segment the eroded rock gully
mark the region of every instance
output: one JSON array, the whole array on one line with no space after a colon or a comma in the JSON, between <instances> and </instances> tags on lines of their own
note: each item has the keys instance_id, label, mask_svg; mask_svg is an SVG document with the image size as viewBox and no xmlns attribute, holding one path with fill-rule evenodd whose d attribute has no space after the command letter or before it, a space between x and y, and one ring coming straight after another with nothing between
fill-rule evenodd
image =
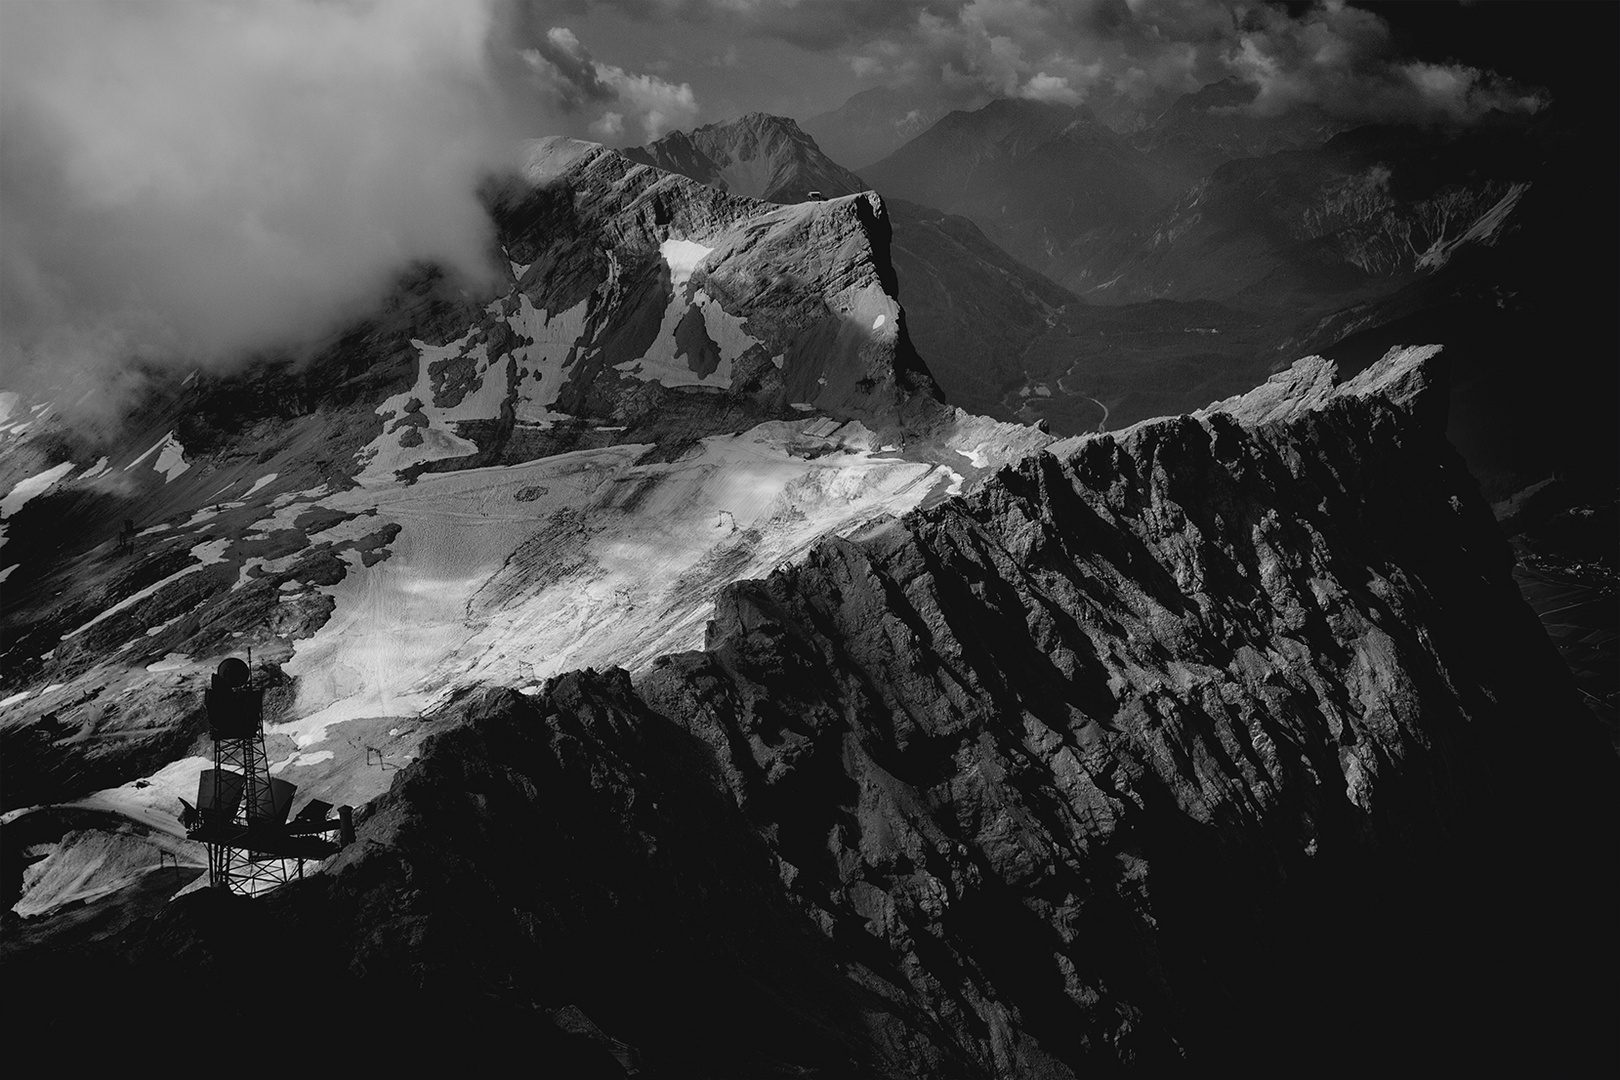
<instances>
[{"instance_id":1,"label":"eroded rock gully","mask_svg":"<svg viewBox=\"0 0 1620 1080\"><path fill-rule=\"evenodd\" d=\"M1235 1066L1254 1073L1571 1072L1600 1067L1612 996L1615 766L1534 617L1512 585L1509 551L1444 435L1443 361L1408 349L1338 388L1324 362L1306 362L1221 411L1150 423L1006 468L974 494L820 547L804 564L723 591L704 651L670 656L633 682L621 671L564 675L535 699L492 689L461 700L465 722L432 739L324 875L255 904L192 896L120 945L149 978L219 969L249 941L297 951L300 972L415 1045L457 1032L482 1051L509 1039L560 1076L639 1065L644 1075L1046 1077Z\"/></svg>"}]
</instances>

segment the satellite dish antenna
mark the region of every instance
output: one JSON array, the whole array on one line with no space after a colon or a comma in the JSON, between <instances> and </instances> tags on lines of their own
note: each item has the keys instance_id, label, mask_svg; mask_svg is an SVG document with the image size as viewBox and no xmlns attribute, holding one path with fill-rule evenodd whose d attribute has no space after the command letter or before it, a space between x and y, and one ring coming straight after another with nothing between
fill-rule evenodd
<instances>
[{"instance_id":1,"label":"satellite dish antenna","mask_svg":"<svg viewBox=\"0 0 1620 1080\"><path fill-rule=\"evenodd\" d=\"M247 686L250 680L251 674L248 665L240 658L230 657L221 662L217 668L215 684L220 687L234 689Z\"/></svg>"},{"instance_id":2,"label":"satellite dish antenna","mask_svg":"<svg viewBox=\"0 0 1620 1080\"><path fill-rule=\"evenodd\" d=\"M352 838L352 809L342 806L336 819L326 818L330 805L319 801L296 821L288 821L297 786L271 774L263 727L263 699L266 688L252 686L251 651L246 661L232 656L221 661L203 695L214 752L214 767L200 772L196 805L183 804L188 837L203 842L208 852L210 885L248 896L302 876L305 860L326 858Z\"/></svg>"}]
</instances>

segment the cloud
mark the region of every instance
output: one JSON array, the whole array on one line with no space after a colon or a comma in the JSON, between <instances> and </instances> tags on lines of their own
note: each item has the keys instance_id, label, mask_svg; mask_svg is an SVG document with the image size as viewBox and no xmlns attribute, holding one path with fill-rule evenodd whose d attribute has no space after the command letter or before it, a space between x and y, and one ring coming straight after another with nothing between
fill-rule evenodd
<instances>
[{"instance_id":1,"label":"cloud","mask_svg":"<svg viewBox=\"0 0 1620 1080\"><path fill-rule=\"evenodd\" d=\"M672 82L655 75L633 73L595 60L568 27L552 27L534 46L519 53L540 82L566 111L575 112L598 106L605 110L588 124L588 131L602 138L616 138L623 134L626 113L639 123L647 139L654 140L673 129L693 124L701 112L690 84ZM733 62L737 59L734 46L727 55Z\"/></svg>"},{"instance_id":2,"label":"cloud","mask_svg":"<svg viewBox=\"0 0 1620 1080\"><path fill-rule=\"evenodd\" d=\"M1265 5L1244 9L1233 34L1222 42L1220 57L1227 70L1256 87L1257 95L1248 111L1270 117L1306 104L1351 121L1471 123L1491 110L1531 112L1545 104L1545 94L1517 86L1497 75L1457 62L1435 63L1400 56L1387 22L1374 13L1333 1L1293 15L1283 8Z\"/></svg>"},{"instance_id":3,"label":"cloud","mask_svg":"<svg viewBox=\"0 0 1620 1080\"><path fill-rule=\"evenodd\" d=\"M0 5L0 281L0 385L61 382L98 371L113 383L130 360L224 366L248 353L313 340L378 300L399 270L416 260L439 262L472 282L487 277L491 226L475 195L480 178L507 165L520 132L489 64L490 9L483 5L404 0L375 3L45 3L11 0Z\"/></svg>"},{"instance_id":4,"label":"cloud","mask_svg":"<svg viewBox=\"0 0 1620 1080\"><path fill-rule=\"evenodd\" d=\"M620 138L623 133L623 116L620 112L608 111L589 125L589 130L600 138L606 140L614 140Z\"/></svg>"},{"instance_id":5,"label":"cloud","mask_svg":"<svg viewBox=\"0 0 1620 1080\"><path fill-rule=\"evenodd\" d=\"M565 27L552 27L532 47L520 53L542 86L552 94L559 105L566 111L576 111L592 103L611 102L617 99L616 92L598 77L595 63L572 31Z\"/></svg>"},{"instance_id":6,"label":"cloud","mask_svg":"<svg viewBox=\"0 0 1620 1080\"><path fill-rule=\"evenodd\" d=\"M1032 100L1068 104L1078 104L1082 96L1071 87L1066 77L1049 75L1043 71L1031 77L1019 91L1019 96Z\"/></svg>"},{"instance_id":7,"label":"cloud","mask_svg":"<svg viewBox=\"0 0 1620 1080\"><path fill-rule=\"evenodd\" d=\"M618 67L597 63L596 68L597 77L617 92L619 102L633 110L648 140L655 140L671 130L692 125L699 115L699 109L690 84L675 84L656 76L629 73Z\"/></svg>"},{"instance_id":8,"label":"cloud","mask_svg":"<svg viewBox=\"0 0 1620 1080\"><path fill-rule=\"evenodd\" d=\"M1023 97L1074 104L1084 101L1124 118L1160 108L1173 97L1232 76L1254 85L1254 112L1270 116L1307 105L1351 121L1472 122L1492 109L1527 111L1542 105L1546 96L1468 64L1404 55L1381 16L1336 0L1312 5L1208 0L892 0L870 4L824 4L790 0L685 0L668 6L639 4L641 18L668 17L693 22L726 22L750 33L778 38L810 50L831 54L860 78L933 91L957 102L992 97Z\"/></svg>"}]
</instances>

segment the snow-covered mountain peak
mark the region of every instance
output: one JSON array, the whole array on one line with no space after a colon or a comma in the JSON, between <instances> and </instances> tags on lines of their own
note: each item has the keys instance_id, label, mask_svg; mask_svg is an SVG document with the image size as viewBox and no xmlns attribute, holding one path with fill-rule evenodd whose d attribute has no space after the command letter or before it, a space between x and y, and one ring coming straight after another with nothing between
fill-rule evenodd
<instances>
[{"instance_id":1,"label":"snow-covered mountain peak","mask_svg":"<svg viewBox=\"0 0 1620 1080\"><path fill-rule=\"evenodd\" d=\"M357 805L379 793L432 727L432 709L469 685L492 683L535 690L550 676L578 667L641 669L657 656L700 646L716 589L797 560L824 536L849 534L961 491L968 482L1050 441L1048 435L948 410L910 345L888 258L888 212L874 193L775 206L725 193L574 139L530 143L524 171L489 190L510 277L498 295L466 298L427 276L409 280L383 310L304 366L268 365L160 389L129 434L93 457L60 425L2 433L5 457L30 462L12 486L1 731L28 781L6 790L7 809L80 800L114 832L132 821L178 840L177 808L207 760L194 752L202 685L221 656L249 654L273 693L269 737L276 770L306 797ZM29 911L43 911L113 884L64 868L90 849L68 846L38 880L78 883L34 895Z\"/></svg>"}]
</instances>

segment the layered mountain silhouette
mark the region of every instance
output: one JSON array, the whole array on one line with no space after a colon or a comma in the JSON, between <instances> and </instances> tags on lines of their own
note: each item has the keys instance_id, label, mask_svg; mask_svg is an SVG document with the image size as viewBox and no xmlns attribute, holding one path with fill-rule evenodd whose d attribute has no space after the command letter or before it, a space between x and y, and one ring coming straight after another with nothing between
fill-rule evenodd
<instances>
[{"instance_id":1,"label":"layered mountain silhouette","mask_svg":"<svg viewBox=\"0 0 1620 1080\"><path fill-rule=\"evenodd\" d=\"M949 111L933 95L881 86L858 92L840 107L804 120L801 126L830 157L859 169L880 160L926 131Z\"/></svg>"},{"instance_id":2,"label":"layered mountain silhouette","mask_svg":"<svg viewBox=\"0 0 1620 1080\"><path fill-rule=\"evenodd\" d=\"M1489 359L1532 348L1537 326L1574 324L1610 344L1614 328L1597 320L1597 292L1613 284L1614 268L1560 255L1548 247L1612 217L1612 204L1596 193L1616 175L1612 141L1599 137L1613 108L1585 100L1560 101L1532 116L1491 115L1471 127L1352 127L1305 107L1267 118L1248 113L1254 88L1229 81L1204 87L1121 134L1097 122L1085 108L1009 100L951 115L862 174L885 198L916 200L971 219L997 245L1090 304L1124 305L1114 317L1089 310L1062 325L1081 345L1062 367L1050 363L1059 341L1036 343L1025 351L1026 388L1075 385L1107 405L1117 419L1140 419L1130 400L1147 393L1160 410L1173 403L1153 391L1175 379L1202 382L1221 370L1249 381L1309 350L1369 363L1391 345L1432 338L1486 345L1459 356L1458 375L1499 406L1464 401L1453 428L1469 460L1490 473L1492 498L1503 498L1554 472L1587 474L1597 486L1614 483L1613 469L1591 465L1612 455L1587 442L1549 469L1544 451L1573 408L1582 438L1604 428L1590 402L1612 398L1613 376L1569 353L1562 377L1535 381L1537 390L1571 381L1602 387L1594 396L1555 393L1504 425L1502 411L1522 385ZM1119 349L1085 349L1095 335L1179 332L1207 334L1208 348L1130 375L1118 365ZM1487 445L1492 426L1525 432L1513 452ZM1151 302L1216 306L1153 310Z\"/></svg>"},{"instance_id":3,"label":"layered mountain silhouette","mask_svg":"<svg viewBox=\"0 0 1620 1080\"><path fill-rule=\"evenodd\" d=\"M1061 252L1101 230L1135 222L1184 189L1193 178L1138 150L1130 140L1093 118L1086 108L1003 98L972 112L953 112L888 157L862 170L865 177L878 191L970 217L998 243L1021 260L1072 288Z\"/></svg>"},{"instance_id":4,"label":"layered mountain silhouette","mask_svg":"<svg viewBox=\"0 0 1620 1080\"><path fill-rule=\"evenodd\" d=\"M1540 223L1570 222L1584 154L1552 124L1491 127L1426 150L1405 132L1351 130L1311 148L1316 117L1272 129L1236 117L1200 142L1186 116L1225 108L1233 88L1216 87L1155 127L1120 134L1078 109L1008 101L944 118L887 161L936 163L936 194L972 196L935 210L835 165L793 122L754 114L625 152L559 137L527 144L521 169L484 186L504 273L482 294L416 266L376 311L306 353L154 378L119 428L91 431L50 398L0 397L0 739L4 978L26 988L6 1018L45 1046L80 1035L86 996L145 999L101 1010L82 1062L152 1038L152 1002L199 1002L211 1023L186 1029L209 1054L306 1009L345 1032L327 1063L459 1062L569 1076L1067 1077L1135 1071L1582 1073L1609 1052L1613 959L1619 764L1526 596L1492 502L1530 469L1477 476L1449 438L1512 373L1460 348L1380 339L1500 311L1499 330L1592 301L1601 280L1549 307L1531 266L1506 274L1502 261L1559 249ZM304 879L252 900L201 888L202 855L178 821L211 759L201 692L222 656L251 658L273 771L309 799L356 806L357 839ZM1119 258L1120 285L1188 296L1091 305L998 246L1001 236L1050 239L1049 258ZM1200 277L1188 250L1251 250L1257 269ZM1541 174L1515 172L1525 138L1548 150ZM1277 358L1309 339L1337 357ZM254 994L209 994L246 971Z\"/></svg>"}]
</instances>

